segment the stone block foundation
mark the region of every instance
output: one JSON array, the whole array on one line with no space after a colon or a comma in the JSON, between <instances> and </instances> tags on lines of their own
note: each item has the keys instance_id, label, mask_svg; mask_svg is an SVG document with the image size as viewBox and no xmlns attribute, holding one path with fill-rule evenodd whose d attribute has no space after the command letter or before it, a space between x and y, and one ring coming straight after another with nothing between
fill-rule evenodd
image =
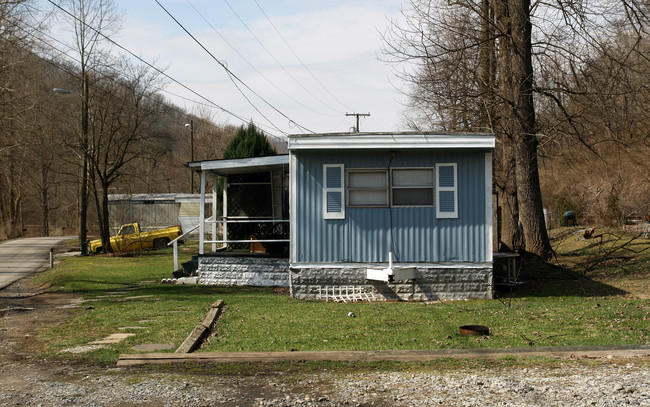
<instances>
[{"instance_id":1,"label":"stone block foundation","mask_svg":"<svg viewBox=\"0 0 650 407\"><path fill-rule=\"evenodd\" d=\"M300 299L320 299L323 287L358 286L365 292L374 293L377 300L429 301L440 300L479 299L493 299L493 272L491 263L471 264L462 263L450 265L434 264L416 265L416 278L412 280L397 281L388 283L366 280L366 266L361 266L357 264L335 265L310 265L304 266L292 265L290 269L290 290L292 297Z\"/></svg>"},{"instance_id":2,"label":"stone block foundation","mask_svg":"<svg viewBox=\"0 0 650 407\"><path fill-rule=\"evenodd\" d=\"M289 262L287 258L242 256L199 255L198 264L199 283L207 285L263 286L276 287L285 287L289 286Z\"/></svg>"},{"instance_id":3,"label":"stone block foundation","mask_svg":"<svg viewBox=\"0 0 650 407\"><path fill-rule=\"evenodd\" d=\"M468 263L448 264L409 264L400 266L416 266L416 276L415 280L406 280L387 283L366 279L366 265L350 263L330 264L290 265L288 258L241 256L226 256L206 254L198 257L199 284L211 285L290 287L291 296L298 299L321 299L325 288L353 286L360 287L363 292L373 293L376 300L433 301L438 300L493 299L493 271L491 263L472 264Z\"/></svg>"}]
</instances>

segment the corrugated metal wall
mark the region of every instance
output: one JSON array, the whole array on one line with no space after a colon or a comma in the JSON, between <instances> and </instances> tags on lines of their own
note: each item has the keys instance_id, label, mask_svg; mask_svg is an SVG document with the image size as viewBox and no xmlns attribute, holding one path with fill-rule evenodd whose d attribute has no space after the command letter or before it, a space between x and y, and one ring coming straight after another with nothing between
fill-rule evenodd
<instances>
[{"instance_id":1,"label":"corrugated metal wall","mask_svg":"<svg viewBox=\"0 0 650 407\"><path fill-rule=\"evenodd\" d=\"M294 227L295 251L292 255L292 261L298 263L357 262L388 262L388 251L393 251L395 260L401 262L486 262L485 151L464 151L439 152L399 151L397 156L392 158L388 151L375 153L361 152L298 152L295 175L295 215L296 223ZM369 208L346 208L345 220L324 220L322 206L322 164L344 164L346 169L359 168L435 167L435 163L454 163L458 164L458 219L436 219L435 207Z\"/></svg>"},{"instance_id":2,"label":"corrugated metal wall","mask_svg":"<svg viewBox=\"0 0 650 407\"><path fill-rule=\"evenodd\" d=\"M153 230L159 228L171 226L179 224L178 214L180 204L173 202L128 203L122 203L109 205L109 217L111 225L111 232L116 233L119 229L120 225L128 223L138 222L143 230Z\"/></svg>"}]
</instances>

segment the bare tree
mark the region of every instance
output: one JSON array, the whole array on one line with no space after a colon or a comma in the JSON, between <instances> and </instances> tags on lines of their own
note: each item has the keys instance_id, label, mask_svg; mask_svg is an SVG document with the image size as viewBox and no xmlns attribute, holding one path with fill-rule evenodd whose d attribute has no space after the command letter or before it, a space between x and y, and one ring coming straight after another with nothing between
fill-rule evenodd
<instances>
[{"instance_id":1,"label":"bare tree","mask_svg":"<svg viewBox=\"0 0 650 407\"><path fill-rule=\"evenodd\" d=\"M81 126L79 134L78 143L81 159L79 194L79 236L82 255L87 253L86 242L87 238L88 180L89 167L88 163L89 145L88 135L89 129L88 117L90 98L89 93L91 73L94 73L93 77L98 78L99 69L107 65L107 51L101 48L105 38L118 30L121 16L117 9L113 0L66 0L62 2L63 9L62 18L69 22L75 37L80 66Z\"/></svg>"},{"instance_id":2,"label":"bare tree","mask_svg":"<svg viewBox=\"0 0 650 407\"><path fill-rule=\"evenodd\" d=\"M405 23L395 23L385 36L387 59L402 66L408 61L412 66L401 70L402 77L411 84L411 112L417 112L410 124L414 127L473 130L488 129L497 136L495 183L502 199L503 221L502 242L511 249L521 249L544 258L550 256L551 250L544 222L538 164L539 148L555 138L557 129L575 126L576 115L570 112L567 103L577 91L578 72L586 67L596 51L604 51L616 27L624 25L639 37L644 36L648 10L643 1L629 0L607 1L594 0L539 2L531 4L529 0L462 0L450 2L438 0L411 0L409 9L404 11ZM536 111L543 108L558 113L552 122L543 125L536 119ZM581 137L580 131L574 131L572 136Z\"/></svg>"},{"instance_id":3,"label":"bare tree","mask_svg":"<svg viewBox=\"0 0 650 407\"><path fill-rule=\"evenodd\" d=\"M108 197L111 186L121 177L127 177L136 173L135 163L148 159L155 160L155 156L151 155L152 149L148 148L153 137L152 129L158 116L160 104L153 96L153 89L159 88L159 73L147 67L135 66L122 59L119 65L120 77L104 75L102 80L96 83L94 92L98 95L93 98L95 102L89 112L90 125L88 155L90 167L91 184L93 189L103 248L110 250L110 240ZM119 67L114 62L114 68Z\"/></svg>"}]
</instances>

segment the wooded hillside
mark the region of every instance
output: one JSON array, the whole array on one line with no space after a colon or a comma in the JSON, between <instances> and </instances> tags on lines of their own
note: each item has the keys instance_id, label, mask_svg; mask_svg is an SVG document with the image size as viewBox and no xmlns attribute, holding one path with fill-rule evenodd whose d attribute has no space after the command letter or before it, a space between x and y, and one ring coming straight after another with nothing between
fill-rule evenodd
<instances>
[{"instance_id":1,"label":"wooded hillside","mask_svg":"<svg viewBox=\"0 0 650 407\"><path fill-rule=\"evenodd\" d=\"M183 164L190 161L190 132L186 124L193 120L194 160L220 158L236 130L235 126L214 124L206 114L188 112L166 100L161 91L165 85L165 78L154 68L100 51L99 37L89 40L79 52L79 60L86 61L86 66L48 56L48 29L37 25L31 18L34 4L27 1L0 1L0 240L28 235L73 234L78 232L81 181L86 173L87 229L96 232L106 221L104 205L108 194L137 193L190 192L190 170ZM103 16L106 10L90 10Z\"/></svg>"}]
</instances>

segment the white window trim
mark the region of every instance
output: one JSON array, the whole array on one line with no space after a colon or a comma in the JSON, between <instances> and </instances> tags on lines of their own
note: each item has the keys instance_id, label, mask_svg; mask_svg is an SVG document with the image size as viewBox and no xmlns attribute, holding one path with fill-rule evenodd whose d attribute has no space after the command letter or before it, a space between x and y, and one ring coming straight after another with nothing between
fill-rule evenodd
<instances>
[{"instance_id":1,"label":"white window trim","mask_svg":"<svg viewBox=\"0 0 650 407\"><path fill-rule=\"evenodd\" d=\"M436 217L440 219L447 219L458 218L458 184L457 167L457 163L437 163L436 166L436 213ZM440 187L440 167L444 166L452 166L453 168L454 187ZM454 212L443 211L440 210L440 192L445 192L448 191L454 191Z\"/></svg>"},{"instance_id":2,"label":"white window trim","mask_svg":"<svg viewBox=\"0 0 650 407\"><path fill-rule=\"evenodd\" d=\"M323 219L345 219L345 173L343 164L323 164L323 196L322 200L323 204ZM327 212L327 196L329 192L339 192L341 195L341 211L337 212ZM334 188L327 188L327 168L340 168L341 182L340 187Z\"/></svg>"},{"instance_id":3,"label":"white window trim","mask_svg":"<svg viewBox=\"0 0 650 407\"><path fill-rule=\"evenodd\" d=\"M387 169L381 168L350 168L345 172L346 182L347 182L350 172L370 172L385 173L386 179L386 188L367 188L353 188L349 187L349 181L347 184L346 193L347 191L345 205L350 208L385 208L390 206L390 182L389 173ZM386 195L386 205L350 205L349 200L351 195L350 191L362 191L360 190L377 191L385 191Z\"/></svg>"},{"instance_id":4,"label":"white window trim","mask_svg":"<svg viewBox=\"0 0 650 407\"><path fill-rule=\"evenodd\" d=\"M390 169L390 206L395 208L412 207L431 207L436 206L436 180L435 169L432 167L394 167ZM434 184L430 186L423 185L419 186L394 186L393 183L393 175L392 175L395 170L399 171L402 170L430 170L434 172L433 176L434 180L433 179ZM400 205L394 204L393 200L394 190L398 189L431 189L432 197L432 205Z\"/></svg>"}]
</instances>

